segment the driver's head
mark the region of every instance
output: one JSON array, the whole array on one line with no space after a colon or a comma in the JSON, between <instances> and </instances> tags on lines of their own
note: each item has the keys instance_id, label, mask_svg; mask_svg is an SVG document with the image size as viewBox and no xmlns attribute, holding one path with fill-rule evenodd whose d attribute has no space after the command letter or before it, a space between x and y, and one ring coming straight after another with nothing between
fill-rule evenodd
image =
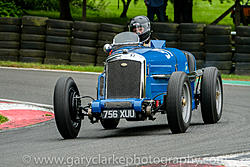
<instances>
[{"instance_id":1,"label":"driver's head","mask_svg":"<svg viewBox=\"0 0 250 167\"><path fill-rule=\"evenodd\" d=\"M129 31L131 32L135 32L139 37L141 42L145 42L145 41L149 40L151 34L150 23L149 19L145 16L137 16L132 19L131 20L129 26Z\"/></svg>"}]
</instances>

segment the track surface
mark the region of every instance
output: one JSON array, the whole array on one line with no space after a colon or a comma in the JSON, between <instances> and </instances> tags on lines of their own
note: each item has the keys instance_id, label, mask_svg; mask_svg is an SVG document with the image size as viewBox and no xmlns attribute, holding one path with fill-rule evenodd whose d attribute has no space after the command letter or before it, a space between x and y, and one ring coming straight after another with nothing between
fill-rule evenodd
<instances>
[{"instance_id":1,"label":"track surface","mask_svg":"<svg viewBox=\"0 0 250 167\"><path fill-rule=\"evenodd\" d=\"M230 86L224 86L224 106L222 118L218 124L210 125L203 125L201 117L200 110L193 113L192 121L192 125L185 134L178 134L172 135L166 121L166 115L159 115L155 121L135 122L127 122L123 120L119 124L118 129L112 130L103 130L100 124L90 124L89 120L85 118L78 138L74 140L63 140L57 130L54 120L49 121L32 127L22 128L14 130L0 132L0 166L32 166L36 163L34 159L38 157L58 157L89 158L98 156L102 158L115 157L170 157L214 155L237 152L250 151L250 87ZM53 91L55 83L60 76L72 76L76 82L82 95L90 95L95 97L96 93L96 88L97 76L86 74L75 74L51 72L24 71L0 69L0 98L19 100L47 104L52 104ZM86 161L80 165L87 165ZM63 165L71 163L64 162ZM75 165L80 164L75 161Z\"/></svg>"}]
</instances>

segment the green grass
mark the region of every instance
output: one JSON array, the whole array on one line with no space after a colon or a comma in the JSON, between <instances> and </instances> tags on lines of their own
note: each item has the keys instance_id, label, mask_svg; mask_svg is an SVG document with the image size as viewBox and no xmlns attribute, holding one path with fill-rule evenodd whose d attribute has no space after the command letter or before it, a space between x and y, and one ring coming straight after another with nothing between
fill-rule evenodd
<instances>
[{"instance_id":1,"label":"green grass","mask_svg":"<svg viewBox=\"0 0 250 167\"><path fill-rule=\"evenodd\" d=\"M77 71L84 72L103 72L103 70L104 68L100 66L80 66L62 65L50 65L35 63L26 63L16 62L4 61L0 61L0 66L5 67L9 67L26 68L44 69L61 70ZM222 74L222 78L228 80L237 80L250 81L250 76L239 75L229 74Z\"/></svg>"},{"instance_id":2,"label":"green grass","mask_svg":"<svg viewBox=\"0 0 250 167\"><path fill-rule=\"evenodd\" d=\"M122 11L123 6L121 2L118 10L117 0L105 0L110 3L106 9L99 12L95 11L87 10L87 21L98 22L104 22L120 24L126 24L129 20L131 18L138 15L147 15L147 10L143 0L141 0L135 5L132 0L129 9L127 13L128 18L122 19L119 17ZM222 3L218 0L213 0L212 5L208 1L198 0L193 0L193 21L196 23L203 23L210 24L230 7L234 4L233 0L229 0ZM29 11L25 11L30 15L45 16L52 18L59 18L59 12L36 11L27 10ZM171 23L174 19L174 12L173 5L169 0L166 12ZM73 7L72 9L72 15L74 20L81 20L81 15L82 9ZM233 26L233 22L229 15L224 18L219 24L228 25Z\"/></svg>"},{"instance_id":3,"label":"green grass","mask_svg":"<svg viewBox=\"0 0 250 167\"><path fill-rule=\"evenodd\" d=\"M32 63L24 63L18 62L4 61L0 61L0 66L5 67L11 67L24 68L28 68L45 69L62 70L76 71L91 72L101 72L103 71L103 67L99 66L81 66L63 65L50 65L46 64Z\"/></svg>"},{"instance_id":4,"label":"green grass","mask_svg":"<svg viewBox=\"0 0 250 167\"><path fill-rule=\"evenodd\" d=\"M250 81L250 76L239 75L231 74L222 74L222 78L225 80L237 80L246 81Z\"/></svg>"},{"instance_id":5,"label":"green grass","mask_svg":"<svg viewBox=\"0 0 250 167\"><path fill-rule=\"evenodd\" d=\"M9 120L5 117L1 115L0 116L0 124L1 124L8 121Z\"/></svg>"}]
</instances>

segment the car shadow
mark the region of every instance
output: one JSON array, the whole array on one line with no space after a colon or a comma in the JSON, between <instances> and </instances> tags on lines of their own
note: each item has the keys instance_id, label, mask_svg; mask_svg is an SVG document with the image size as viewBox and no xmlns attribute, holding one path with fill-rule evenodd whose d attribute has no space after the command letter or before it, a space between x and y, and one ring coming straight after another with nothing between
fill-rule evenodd
<instances>
[{"instance_id":1,"label":"car shadow","mask_svg":"<svg viewBox=\"0 0 250 167\"><path fill-rule=\"evenodd\" d=\"M91 132L91 135L81 136L81 133L78 138L79 139L96 139L111 138L126 137L145 136L153 136L172 135L172 132L171 132L169 127L168 124L159 124L155 125L148 125L129 127L122 127L115 129L109 130L103 129L95 130ZM190 127L194 126L198 126L205 125L202 123L191 123Z\"/></svg>"}]
</instances>

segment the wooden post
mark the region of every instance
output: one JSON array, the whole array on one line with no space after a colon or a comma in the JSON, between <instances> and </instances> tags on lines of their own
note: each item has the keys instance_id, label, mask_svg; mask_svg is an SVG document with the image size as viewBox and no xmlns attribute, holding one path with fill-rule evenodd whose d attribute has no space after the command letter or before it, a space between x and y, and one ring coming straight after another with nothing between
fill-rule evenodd
<instances>
[{"instance_id":1,"label":"wooden post","mask_svg":"<svg viewBox=\"0 0 250 167\"><path fill-rule=\"evenodd\" d=\"M240 11L241 12L240 0L236 0L235 5L235 26L239 26L240 24L240 23L241 17L240 19L241 15Z\"/></svg>"},{"instance_id":2,"label":"wooden post","mask_svg":"<svg viewBox=\"0 0 250 167\"><path fill-rule=\"evenodd\" d=\"M86 12L87 6L86 8L87 2L87 0L83 0L82 14L82 20L85 21L86 21Z\"/></svg>"}]
</instances>

